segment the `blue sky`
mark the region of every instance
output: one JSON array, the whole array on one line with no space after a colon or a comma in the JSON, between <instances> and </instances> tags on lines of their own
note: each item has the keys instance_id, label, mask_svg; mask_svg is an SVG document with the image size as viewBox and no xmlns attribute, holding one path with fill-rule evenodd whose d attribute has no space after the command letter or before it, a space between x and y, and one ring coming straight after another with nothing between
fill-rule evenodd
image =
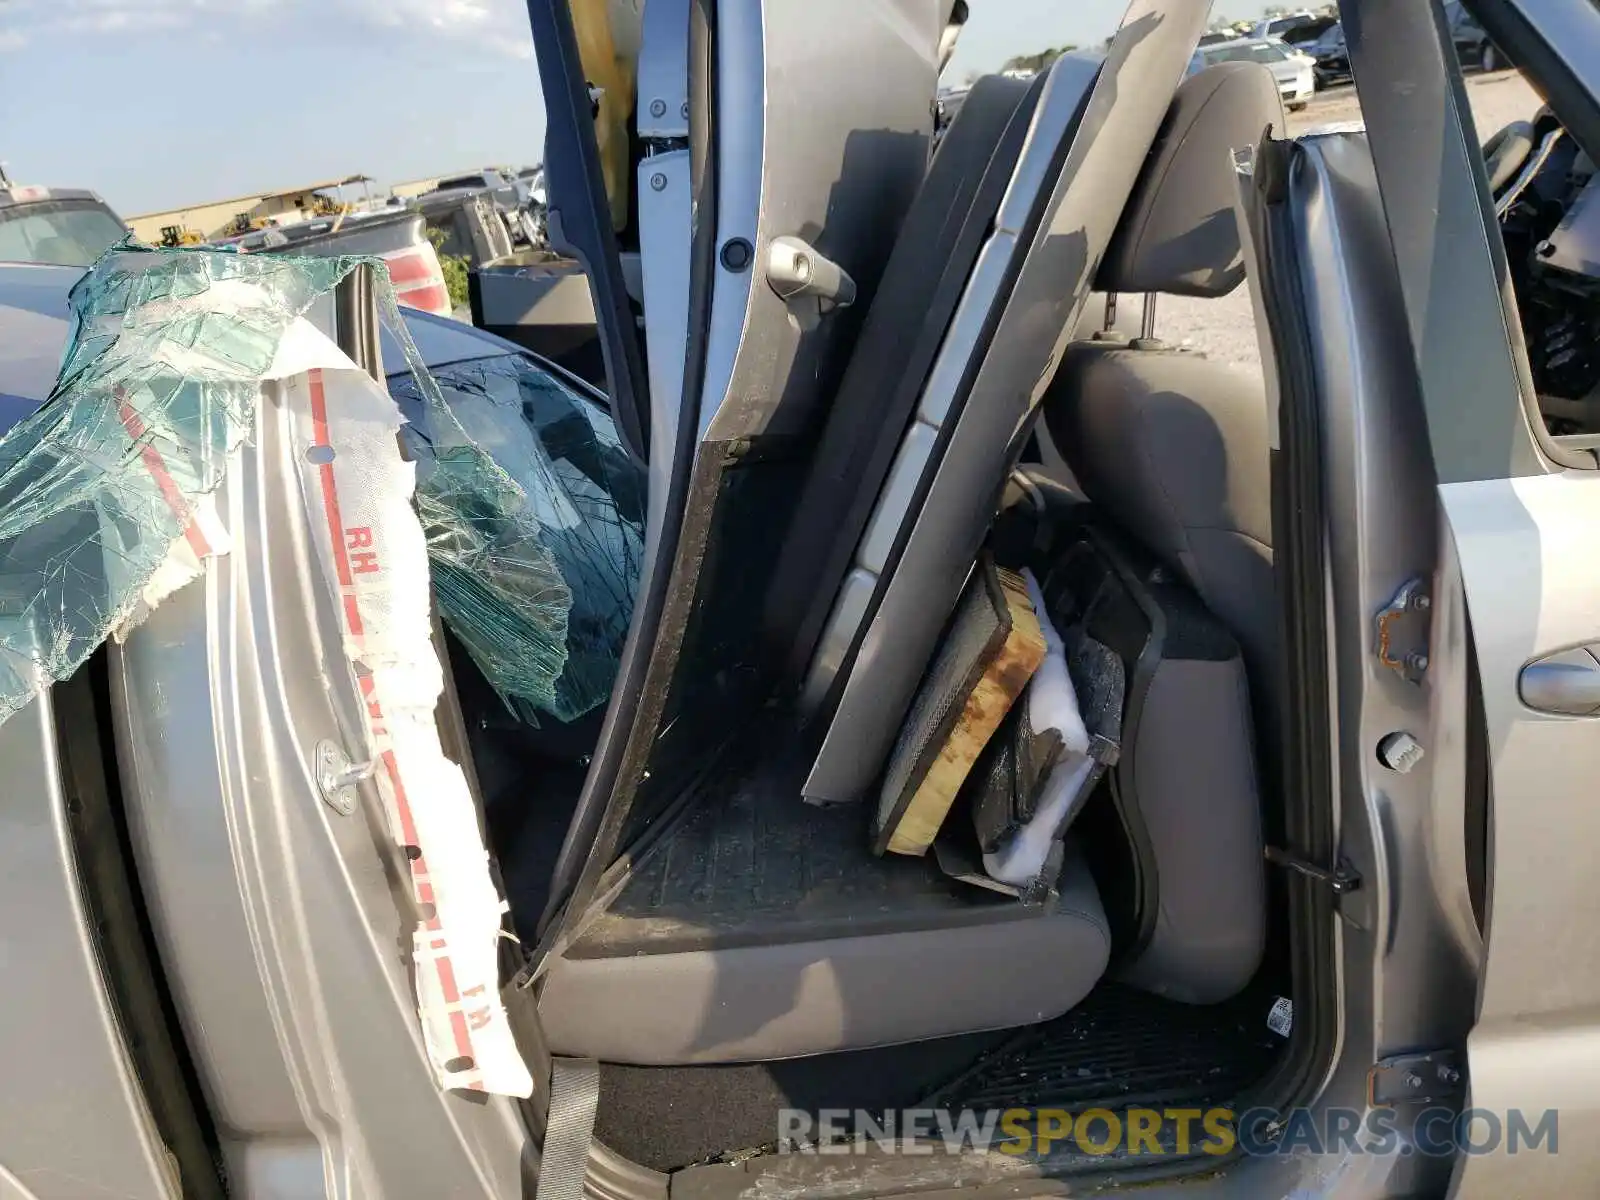
<instances>
[{"instance_id":1,"label":"blue sky","mask_svg":"<svg viewBox=\"0 0 1600 1200\"><path fill-rule=\"evenodd\" d=\"M15 182L92 187L127 215L358 172L387 183L495 162L519 165L542 159L543 115L523 0L0 0L0 157ZM951 72L991 70L1009 56L1055 44L1101 40L1115 25L1126 0L969 0L972 16ZM1260 3L1227 4L1229 15L1250 15Z\"/></svg>"}]
</instances>

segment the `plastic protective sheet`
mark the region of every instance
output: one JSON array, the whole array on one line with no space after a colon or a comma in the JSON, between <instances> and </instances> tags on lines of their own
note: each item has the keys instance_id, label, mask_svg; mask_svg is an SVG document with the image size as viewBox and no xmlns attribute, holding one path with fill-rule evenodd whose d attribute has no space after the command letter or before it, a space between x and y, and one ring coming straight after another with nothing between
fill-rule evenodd
<instances>
[{"instance_id":1,"label":"plastic protective sheet","mask_svg":"<svg viewBox=\"0 0 1600 1200\"><path fill-rule=\"evenodd\" d=\"M441 614L495 689L521 717L536 721L541 712L569 722L603 704L611 690L629 623L643 549L645 476L623 447L607 414L562 379L515 354L444 365L435 372L444 410L428 404L414 380L397 380L390 389L412 420L410 431L419 468L417 506L423 521ZM481 454L500 466L497 475L482 470Z\"/></svg>"}]
</instances>

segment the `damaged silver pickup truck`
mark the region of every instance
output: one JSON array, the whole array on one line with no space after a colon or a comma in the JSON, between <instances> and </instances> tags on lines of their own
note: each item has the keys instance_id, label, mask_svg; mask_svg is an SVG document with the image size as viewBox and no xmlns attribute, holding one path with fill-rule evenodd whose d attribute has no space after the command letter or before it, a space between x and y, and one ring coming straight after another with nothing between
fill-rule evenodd
<instances>
[{"instance_id":1,"label":"damaged silver pickup truck","mask_svg":"<svg viewBox=\"0 0 1600 1200\"><path fill-rule=\"evenodd\" d=\"M1468 6L1549 103L1530 123L1475 131L1439 0L1344 0L1340 10L1367 122L1288 138L1277 85L1256 63L1185 72L1210 10L1206 0L1134 0L1103 54L1067 53L1036 79L980 78L932 150L937 77L959 22L953 0L528 2L546 109L550 240L586 271L608 380L604 397L490 335L399 310L371 261L119 249L87 273L4 267L0 316L0 768L6 782L0 1182L22 1196L1031 1197L1138 1187L1155 1198L1582 1195L1600 1175L1600 968L1587 928L1600 903L1588 802L1600 771L1600 355L1600 11L1584 0L1476 0ZM1215 297L1250 288L1265 379L1161 342L1159 296ZM637 304L620 264L641 263Z\"/></svg>"}]
</instances>

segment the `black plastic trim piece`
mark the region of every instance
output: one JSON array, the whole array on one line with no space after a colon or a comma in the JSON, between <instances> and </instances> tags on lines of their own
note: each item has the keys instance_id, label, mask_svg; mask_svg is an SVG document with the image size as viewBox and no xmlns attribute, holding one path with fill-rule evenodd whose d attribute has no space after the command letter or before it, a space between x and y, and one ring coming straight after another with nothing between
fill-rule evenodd
<instances>
[{"instance_id":1,"label":"black plastic trim piece","mask_svg":"<svg viewBox=\"0 0 1600 1200\"><path fill-rule=\"evenodd\" d=\"M1468 650L1466 753L1466 790L1463 833L1465 846L1467 880L1470 902L1479 934L1485 933L1488 895L1490 817L1493 801L1493 781L1487 717L1475 639L1469 611L1466 642Z\"/></svg>"},{"instance_id":2,"label":"black plastic trim piece","mask_svg":"<svg viewBox=\"0 0 1600 1200\"><path fill-rule=\"evenodd\" d=\"M355 363L381 384L386 383L379 340L379 328L370 266L359 266L342 277L334 291L335 321L339 346Z\"/></svg>"},{"instance_id":3,"label":"black plastic trim piece","mask_svg":"<svg viewBox=\"0 0 1600 1200\"><path fill-rule=\"evenodd\" d=\"M1125 944L1115 947L1116 962L1131 963L1147 949L1155 933L1160 909L1160 886L1158 861L1139 797L1134 754L1124 753L1110 773L1110 794L1129 844L1134 872L1134 887L1138 898L1135 919ZM1092 528L1086 530L1090 544L1114 571L1149 623L1149 635L1129 673L1123 723L1125 749L1133 743L1130 732L1138 728L1153 680L1164 656L1167 631L1166 614L1151 598L1123 556L1105 535ZM1093 609L1086 616L1086 626L1095 633Z\"/></svg>"},{"instance_id":4,"label":"black plastic trim piece","mask_svg":"<svg viewBox=\"0 0 1600 1200\"><path fill-rule=\"evenodd\" d=\"M594 126L593 108L577 43L568 0L526 0L546 112L545 156L548 199L547 224L552 247L569 254L581 264L589 282L613 410L625 445L640 461L648 461L648 388L635 317L621 271L619 247L612 226Z\"/></svg>"}]
</instances>

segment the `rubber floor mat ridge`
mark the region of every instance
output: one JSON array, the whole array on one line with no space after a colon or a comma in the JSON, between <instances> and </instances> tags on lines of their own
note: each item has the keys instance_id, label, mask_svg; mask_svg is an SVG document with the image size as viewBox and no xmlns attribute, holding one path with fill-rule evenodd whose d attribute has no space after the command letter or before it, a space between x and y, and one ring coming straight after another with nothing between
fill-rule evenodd
<instances>
[{"instance_id":1,"label":"rubber floor mat ridge","mask_svg":"<svg viewBox=\"0 0 1600 1200\"><path fill-rule=\"evenodd\" d=\"M923 1107L948 1110L1047 1107L1074 1110L1147 1106L1226 1104L1264 1076L1286 1044L1265 1027L1266 1006L1251 992L1222 1005L1202 1007L1181 1004L1114 983L1103 983L1073 1010L1053 1021L1022 1031L922 1102Z\"/></svg>"}]
</instances>

